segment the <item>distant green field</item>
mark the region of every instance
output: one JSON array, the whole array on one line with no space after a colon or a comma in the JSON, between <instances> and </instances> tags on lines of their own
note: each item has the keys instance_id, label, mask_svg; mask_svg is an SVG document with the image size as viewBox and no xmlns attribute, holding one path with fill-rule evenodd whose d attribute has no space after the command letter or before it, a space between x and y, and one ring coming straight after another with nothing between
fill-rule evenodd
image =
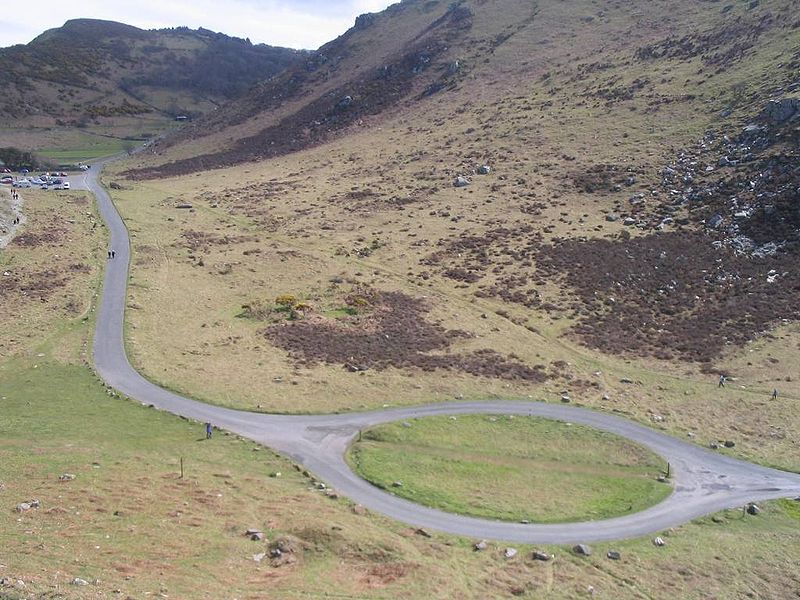
<instances>
[{"instance_id":1,"label":"distant green field","mask_svg":"<svg viewBox=\"0 0 800 600\"><path fill-rule=\"evenodd\" d=\"M43 148L37 152L40 156L62 163L74 163L92 160L97 158L120 153L136 146L138 142L114 138L96 137L87 137L80 146L66 149L60 148Z\"/></svg>"},{"instance_id":2,"label":"distant green field","mask_svg":"<svg viewBox=\"0 0 800 600\"><path fill-rule=\"evenodd\" d=\"M357 472L372 483L395 494L428 506L462 514L496 519L545 523L601 519L624 515L641 510L662 500L671 492L672 487L656 480L664 465L663 460L645 448L617 436L588 427L532 417L484 416L461 416L457 418L437 417L379 426L364 433L362 440L352 447L349 458Z\"/></svg>"}]
</instances>

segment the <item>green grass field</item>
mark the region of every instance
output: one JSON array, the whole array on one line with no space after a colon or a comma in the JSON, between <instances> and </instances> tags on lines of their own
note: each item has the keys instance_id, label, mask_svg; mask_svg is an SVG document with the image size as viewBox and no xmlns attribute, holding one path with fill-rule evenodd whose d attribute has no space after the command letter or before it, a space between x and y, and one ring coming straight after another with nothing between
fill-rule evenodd
<instances>
[{"instance_id":1,"label":"green grass field","mask_svg":"<svg viewBox=\"0 0 800 600\"><path fill-rule=\"evenodd\" d=\"M583 426L537 418L535 417L477 416L436 417L384 425L371 429L351 448L349 460L359 474L374 484L410 500L451 512L494 519L547 523L604 519L641 510L662 500L671 492L671 486L655 480L665 465L660 458L644 448L617 436Z\"/></svg>"},{"instance_id":2,"label":"green grass field","mask_svg":"<svg viewBox=\"0 0 800 600\"><path fill-rule=\"evenodd\" d=\"M106 156L120 153L135 147L139 142L115 138L87 136L85 139L85 144L78 147L65 149L56 147L43 148L37 153L46 158L63 164L83 162Z\"/></svg>"}]
</instances>

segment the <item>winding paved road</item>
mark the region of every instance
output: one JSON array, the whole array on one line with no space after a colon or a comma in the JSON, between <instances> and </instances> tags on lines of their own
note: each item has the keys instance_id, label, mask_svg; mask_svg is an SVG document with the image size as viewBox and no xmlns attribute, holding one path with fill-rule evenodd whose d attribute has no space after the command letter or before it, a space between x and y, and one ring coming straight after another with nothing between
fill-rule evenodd
<instances>
[{"instance_id":1,"label":"winding paved road","mask_svg":"<svg viewBox=\"0 0 800 600\"><path fill-rule=\"evenodd\" d=\"M414 526L463 536L527 543L547 543L562 544L620 539L641 536L672 527L709 513L753 501L800 495L800 475L766 468L711 452L619 417L582 408L543 403L507 401L441 404L341 415L300 416L255 414L204 404L164 390L141 376L128 362L123 343L123 324L130 253L129 239L125 225L97 178L103 163L95 164L82 180L85 186L96 195L101 214L110 231L111 246L116 252L116 259L108 261L93 350L96 370L110 386L139 401L185 417L214 424L275 449L299 463L342 494L368 508ZM472 413L530 415L580 423L621 435L646 446L663 457L673 468L674 493L663 502L646 510L618 518L599 521L549 525L500 522L455 515L417 505L380 490L355 475L345 463L344 452L359 430L380 423L426 416L468 414Z\"/></svg>"}]
</instances>

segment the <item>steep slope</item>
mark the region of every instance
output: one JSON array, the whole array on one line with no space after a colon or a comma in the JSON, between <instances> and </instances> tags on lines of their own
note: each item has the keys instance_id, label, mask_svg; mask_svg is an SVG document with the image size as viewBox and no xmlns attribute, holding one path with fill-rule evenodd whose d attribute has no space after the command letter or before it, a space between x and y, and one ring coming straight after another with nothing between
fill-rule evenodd
<instances>
[{"instance_id":1,"label":"steep slope","mask_svg":"<svg viewBox=\"0 0 800 600\"><path fill-rule=\"evenodd\" d=\"M0 104L0 122L27 121L40 125L49 123L84 124L93 119L149 113L198 114L243 94L256 82L271 77L297 60L303 53L288 49L259 45L203 29L193 30L186 28L147 31L116 22L87 19L67 21L64 26L45 32L28 44L0 49L0 80L5 94Z\"/></svg>"}]
</instances>

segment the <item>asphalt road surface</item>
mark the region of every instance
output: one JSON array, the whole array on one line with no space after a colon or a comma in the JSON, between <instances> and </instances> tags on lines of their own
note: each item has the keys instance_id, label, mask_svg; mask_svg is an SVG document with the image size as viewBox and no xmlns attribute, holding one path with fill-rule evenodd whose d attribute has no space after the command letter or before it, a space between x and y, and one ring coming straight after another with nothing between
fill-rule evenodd
<instances>
[{"instance_id":1,"label":"asphalt road surface","mask_svg":"<svg viewBox=\"0 0 800 600\"><path fill-rule=\"evenodd\" d=\"M97 178L103 162L95 162L77 187L85 187L96 195L100 211L110 231L110 248L116 251L116 258L108 261L93 350L96 370L109 385L137 401L201 422L207 422L277 450L312 472L318 479L365 507L416 527L475 538L530 543L564 544L621 539L651 534L722 509L741 506L751 501L800 496L800 475L763 467L715 453L622 418L578 407L534 402L500 401L450 403L349 414L301 416L256 414L209 405L174 394L148 381L130 366L123 342L123 324L130 253L127 228ZM344 461L344 453L360 430L379 423L436 415L476 414L534 415L584 424L629 438L653 450L670 464L675 491L665 500L649 509L614 519L566 524L526 524L494 521L450 514L415 504L378 489L354 474Z\"/></svg>"}]
</instances>

